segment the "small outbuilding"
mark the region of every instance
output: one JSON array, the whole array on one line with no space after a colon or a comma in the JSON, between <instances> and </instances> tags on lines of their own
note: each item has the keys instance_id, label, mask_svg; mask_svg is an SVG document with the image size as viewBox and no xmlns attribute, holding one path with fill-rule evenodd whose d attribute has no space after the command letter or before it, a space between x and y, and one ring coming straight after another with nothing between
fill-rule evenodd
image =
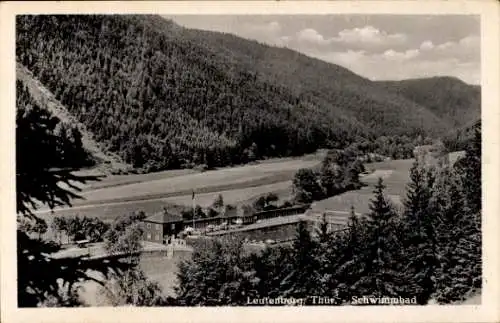
<instances>
[{"instance_id":1,"label":"small outbuilding","mask_svg":"<svg viewBox=\"0 0 500 323\"><path fill-rule=\"evenodd\" d=\"M170 213L164 210L148 217L143 220L144 224L144 240L159 243L164 243L174 238L177 238L179 234L184 228L184 221L180 215Z\"/></svg>"}]
</instances>

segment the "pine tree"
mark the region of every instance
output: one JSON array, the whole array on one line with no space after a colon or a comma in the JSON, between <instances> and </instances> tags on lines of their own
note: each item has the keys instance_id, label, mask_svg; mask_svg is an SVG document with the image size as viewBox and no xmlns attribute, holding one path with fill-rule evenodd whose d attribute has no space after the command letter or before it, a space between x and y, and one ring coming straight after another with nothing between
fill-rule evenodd
<instances>
[{"instance_id":1,"label":"pine tree","mask_svg":"<svg viewBox=\"0 0 500 323\"><path fill-rule=\"evenodd\" d=\"M380 177L374 191L374 197L370 203L370 210L364 223L364 247L361 248L359 257L360 261L358 274L359 279L353 284L352 288L360 295L370 295L379 297L388 296L403 296L405 283L400 271L400 265L403 261L402 256L402 249L397 237L396 213L390 203L385 197L384 193L385 185Z\"/></svg>"},{"instance_id":2,"label":"pine tree","mask_svg":"<svg viewBox=\"0 0 500 323\"><path fill-rule=\"evenodd\" d=\"M467 199L462 179L463 174L458 174L454 172L447 172L447 180L443 181L447 185L441 190L436 190L433 202L439 221L437 228L438 255L440 260L436 283L436 291L433 297L440 303L448 303L464 299L470 293L481 288L481 262L481 221L479 212L472 213L468 206Z\"/></svg>"},{"instance_id":3,"label":"pine tree","mask_svg":"<svg viewBox=\"0 0 500 323\"><path fill-rule=\"evenodd\" d=\"M292 269L293 249L288 245L282 245L280 246L266 247L262 252L253 254L251 256L251 266L255 271L255 276L258 282L257 285L257 293L258 297L278 297L283 295L283 280L288 277Z\"/></svg>"},{"instance_id":4,"label":"pine tree","mask_svg":"<svg viewBox=\"0 0 500 323\"><path fill-rule=\"evenodd\" d=\"M212 205L214 208L220 212L224 206L224 202L222 194L219 194L214 201Z\"/></svg>"},{"instance_id":5,"label":"pine tree","mask_svg":"<svg viewBox=\"0 0 500 323\"><path fill-rule=\"evenodd\" d=\"M250 260L244 253L242 241L230 238L226 240L206 240L197 244L191 258L184 261L179 264L177 273L178 283L176 287L177 300L180 305L218 305L245 305L248 297L253 298L257 296L257 288L259 281L255 274L255 270L249 266Z\"/></svg>"},{"instance_id":6,"label":"pine tree","mask_svg":"<svg viewBox=\"0 0 500 323\"><path fill-rule=\"evenodd\" d=\"M323 214L320 222L315 226L315 239L317 242L317 250L318 272L321 278L321 284L326 292L330 289L335 286L334 280L336 261L334 254L336 254L335 235L330 228L330 224L327 219L325 214ZM334 293L329 293L329 295L334 295Z\"/></svg>"},{"instance_id":7,"label":"pine tree","mask_svg":"<svg viewBox=\"0 0 500 323\"><path fill-rule=\"evenodd\" d=\"M462 300L472 293L481 289L482 279L481 218L481 137L479 124L474 137L469 141L465 157L456 162L452 170L444 174L445 179L440 178L437 183L441 185L441 190L435 190L434 194L433 203L439 217L438 236L438 249L440 260L439 274L437 276L437 289L434 298L440 303L448 303Z\"/></svg>"},{"instance_id":8,"label":"pine tree","mask_svg":"<svg viewBox=\"0 0 500 323\"><path fill-rule=\"evenodd\" d=\"M404 213L404 223L406 231L404 245L407 256L409 260L405 271L407 273L409 281L413 281L416 289L414 293L419 304L426 304L430 297L435 292L435 273L437 266L437 257L436 234L435 229L436 223L435 214L431 213L430 205L431 197L431 185L435 178L431 175L429 184L429 172L416 161L410 171L410 182L407 186L407 196L404 204L405 208Z\"/></svg>"},{"instance_id":9,"label":"pine tree","mask_svg":"<svg viewBox=\"0 0 500 323\"><path fill-rule=\"evenodd\" d=\"M62 137L55 131L60 120L54 117L46 110L42 110L33 100L21 84L17 81L16 152L16 178L17 212L19 217L34 219L33 210L42 204L52 209L57 206L70 206L72 199L81 197L76 193L79 189L76 184L83 184L91 180L98 180L96 176L79 176L72 173L82 166L81 160L70 160L63 158L79 148L69 146L66 136ZM55 306L79 306L75 287L75 283L95 279L88 276L89 269L106 274L110 269L118 271L129 266L114 260L104 263L100 261L90 261L82 262L80 258L58 260L49 258L50 254L60 251L61 247L56 242L30 238L25 232L17 230L17 261L18 307ZM37 230L42 230L43 225Z\"/></svg>"},{"instance_id":10,"label":"pine tree","mask_svg":"<svg viewBox=\"0 0 500 323\"><path fill-rule=\"evenodd\" d=\"M367 214L368 224L374 227L381 227L390 223L394 218L396 214L392 206L385 196L384 191L386 187L383 183L382 178L379 178L377 183L373 192L375 196L370 201L370 207L369 205L370 212Z\"/></svg>"},{"instance_id":11,"label":"pine tree","mask_svg":"<svg viewBox=\"0 0 500 323\"><path fill-rule=\"evenodd\" d=\"M472 213L480 212L481 208L482 191L481 186L481 127L480 124L475 130L474 137L468 145L465 156L459 165L461 166L463 175L462 176L463 185L465 189L465 193L468 207Z\"/></svg>"},{"instance_id":12,"label":"pine tree","mask_svg":"<svg viewBox=\"0 0 500 323\"><path fill-rule=\"evenodd\" d=\"M306 221L299 221L297 228L297 237L294 241L292 248L291 270L286 278L284 278L281 284L282 296L286 297L305 298L312 295L323 295L322 278L319 269L320 263L318 257L318 247L317 242L312 238L308 229L308 225Z\"/></svg>"},{"instance_id":13,"label":"pine tree","mask_svg":"<svg viewBox=\"0 0 500 323\"><path fill-rule=\"evenodd\" d=\"M320 244L324 244L328 243L331 239L332 238L332 234L330 230L329 229L329 223L327 220L325 212L322 216L321 221L317 227L315 228L316 230L316 235Z\"/></svg>"},{"instance_id":14,"label":"pine tree","mask_svg":"<svg viewBox=\"0 0 500 323\"><path fill-rule=\"evenodd\" d=\"M331 280L329 285L331 289L331 295L336 295L340 303L350 302L352 297L360 294L355 288L355 284L364 274L364 267L361 255L363 254L365 246L363 240L364 239L363 224L355 213L354 207L352 206L346 230L336 233L330 241L329 261L331 274Z\"/></svg>"}]
</instances>

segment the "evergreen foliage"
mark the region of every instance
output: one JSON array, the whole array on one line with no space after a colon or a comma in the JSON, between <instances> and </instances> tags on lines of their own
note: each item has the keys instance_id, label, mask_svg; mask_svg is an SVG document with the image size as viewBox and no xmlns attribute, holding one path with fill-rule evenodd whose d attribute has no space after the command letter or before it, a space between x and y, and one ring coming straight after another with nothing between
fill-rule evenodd
<instances>
[{"instance_id":1,"label":"evergreen foliage","mask_svg":"<svg viewBox=\"0 0 500 323\"><path fill-rule=\"evenodd\" d=\"M308 57L284 48L274 48L226 34L185 29L158 16L101 15L25 15L16 17L16 58L27 68L95 135L96 139L136 168L146 171L201 165L206 168L244 163L271 156L293 156L312 152L319 148L344 148L356 142L365 150L396 158L410 157L412 149L422 135L436 136L452 128L447 120L438 117L426 107L360 77L341 67ZM326 85L324 79L333 80Z\"/></svg>"},{"instance_id":2,"label":"evergreen foliage","mask_svg":"<svg viewBox=\"0 0 500 323\"><path fill-rule=\"evenodd\" d=\"M149 307L154 306L161 306L170 305L169 300L163 294L161 287L158 283L149 280L141 269L130 269L119 275L113 275L108 279L101 292L110 302L112 306L124 306L128 305Z\"/></svg>"},{"instance_id":3,"label":"evergreen foliage","mask_svg":"<svg viewBox=\"0 0 500 323\"><path fill-rule=\"evenodd\" d=\"M480 87L467 84L459 79L452 77L433 77L422 79L414 79L398 81L385 81L377 82L393 92L401 95L417 103L427 107L438 116L450 121L457 127L461 127L467 124L472 120L476 120L480 118L481 94Z\"/></svg>"},{"instance_id":4,"label":"evergreen foliage","mask_svg":"<svg viewBox=\"0 0 500 323\"><path fill-rule=\"evenodd\" d=\"M401 265L404 258L402 252L403 248L398 238L397 214L390 203L385 196L384 192L385 186L381 178L375 187L374 196L370 203L370 211L363 222L364 228L364 246L359 257L361 269L359 279L355 282L351 288L359 293L359 295L370 295L376 297L398 297L406 294L405 285L401 276Z\"/></svg>"},{"instance_id":5,"label":"evergreen foliage","mask_svg":"<svg viewBox=\"0 0 500 323\"><path fill-rule=\"evenodd\" d=\"M239 280L239 295L251 295L255 297L285 297L306 298L306 303L311 304L311 295L328 295L339 304L350 304L353 296L393 297L416 298L418 304L437 302L445 304L461 300L481 289L481 246L480 213L472 213L467 205L467 200L462 178L468 176L447 165L436 168L428 168L415 163L411 169L403 213L397 213L384 194L385 185L380 178L370 204L370 212L359 218L352 209L346 229L342 231L330 232L325 216L319 223L312 236L307 223L300 221L297 227L297 236L292 244L266 248L261 252L243 258L238 262L221 260L225 252L218 241L211 242L211 246L195 252L191 261L181 264L178 300L186 304L220 305L227 281L215 273L231 271L234 266L249 274L247 278ZM207 297L218 301L207 302ZM472 173L476 171L471 167L467 171ZM230 304L239 303L233 300ZM248 282L249 276L253 284Z\"/></svg>"},{"instance_id":6,"label":"evergreen foliage","mask_svg":"<svg viewBox=\"0 0 500 323\"><path fill-rule=\"evenodd\" d=\"M414 281L416 290L413 291L419 304L426 304L435 290L436 269L438 265L436 226L437 221L436 214L431 207L432 188L434 179L432 173L415 161L410 171L410 182L407 188L407 196L404 205L404 216L405 234L403 244L408 259L408 263L405 268L405 272L408 276L410 281Z\"/></svg>"},{"instance_id":7,"label":"evergreen foliage","mask_svg":"<svg viewBox=\"0 0 500 323\"><path fill-rule=\"evenodd\" d=\"M482 148L481 141L481 125L479 124L475 129L473 138L472 139L467 146L465 157L457 162L457 170L461 173L461 177L465 191L464 191L466 198L467 206L471 212L476 213L481 210L482 193L481 192L481 183L482 179L481 174L481 152Z\"/></svg>"},{"instance_id":8,"label":"evergreen foliage","mask_svg":"<svg viewBox=\"0 0 500 323\"><path fill-rule=\"evenodd\" d=\"M301 203L311 203L312 201L321 199L323 196L323 192L316 175L314 171L310 169L302 168L304 169L299 169L295 175L293 182L294 187L294 191L296 202Z\"/></svg>"},{"instance_id":9,"label":"evergreen foliage","mask_svg":"<svg viewBox=\"0 0 500 323\"><path fill-rule=\"evenodd\" d=\"M321 282L320 264L318 257L318 245L316 240L312 238L306 221L300 221L297 226L297 236L292 245L292 252L290 262L290 268L287 276L281 282L282 297L306 298L312 295L323 295L323 290Z\"/></svg>"},{"instance_id":10,"label":"evergreen foliage","mask_svg":"<svg viewBox=\"0 0 500 323\"><path fill-rule=\"evenodd\" d=\"M365 171L363 163L359 158L356 151L349 149L344 150L330 150L322 162L321 167L318 173L311 169L301 169L296 173L293 181L295 198L296 202L301 203L310 203L313 201L340 194L349 190L360 189L363 185L359 179L359 174Z\"/></svg>"},{"instance_id":11,"label":"evergreen foliage","mask_svg":"<svg viewBox=\"0 0 500 323\"><path fill-rule=\"evenodd\" d=\"M77 139L76 130L72 129L73 139L68 138L59 120L38 106L21 84L17 81L16 152L16 179L17 211L20 221L17 233L17 280L18 288L17 297L18 307L57 306L83 306L79 298L76 283L93 280L101 284L106 283L89 276L90 271L102 273L106 278L111 273L119 274L131 268L130 264L111 259L107 263L100 260L85 260L79 257L56 259L49 256L61 250L61 246L57 242L31 237L30 231L34 231L40 235L47 227L32 213L40 204L53 208L57 206L70 205L71 199L79 197L77 184L83 184L99 177L76 175L72 172L88 164L88 160L81 156L88 156ZM35 228L23 224L31 221L35 221ZM74 229L75 225L65 227L72 232L80 231Z\"/></svg>"},{"instance_id":12,"label":"evergreen foliage","mask_svg":"<svg viewBox=\"0 0 500 323\"><path fill-rule=\"evenodd\" d=\"M250 258L243 250L242 241L231 239L230 241L210 240L206 240L202 241L193 254L191 259L181 262L179 268L177 276L179 284L176 289L179 305L189 306L198 305L212 306L217 305L245 305L248 297L252 298L256 296L256 293L258 281L255 277L255 271L249 266L250 262Z\"/></svg>"}]
</instances>

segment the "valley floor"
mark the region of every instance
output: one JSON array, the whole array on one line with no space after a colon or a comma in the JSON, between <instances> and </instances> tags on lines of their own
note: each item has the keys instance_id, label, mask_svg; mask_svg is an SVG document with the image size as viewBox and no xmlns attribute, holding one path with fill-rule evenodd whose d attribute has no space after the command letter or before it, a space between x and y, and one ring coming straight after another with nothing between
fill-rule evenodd
<instances>
[{"instance_id":1,"label":"valley floor","mask_svg":"<svg viewBox=\"0 0 500 323\"><path fill-rule=\"evenodd\" d=\"M324 155L323 151L319 153L296 158L275 159L261 162L257 164L226 168L203 172L195 172L191 170L184 170L168 171L151 174L131 175L119 175L111 176L82 188L82 200L74 200L72 207L56 208L53 213L57 215L72 215L98 217L104 220L111 220L117 216L141 210L147 213L157 212L165 205L172 204L192 206L192 191L196 191L196 203L203 207L210 205L218 194L222 194L226 204L235 204L244 203L266 193L274 192L283 199L289 198L291 193L291 181L296 171L301 168L309 168L319 165ZM44 217L50 216L51 212L47 209L39 209L36 213Z\"/></svg>"},{"instance_id":2,"label":"valley floor","mask_svg":"<svg viewBox=\"0 0 500 323\"><path fill-rule=\"evenodd\" d=\"M112 176L83 188L82 195L84 199L75 201L72 207L55 209L53 213L46 209L37 210L38 215L48 220L55 215L99 217L103 220L110 221L118 216L143 210L146 214L156 212L168 205L192 206L192 191L196 191L196 204L205 207L209 206L219 194L223 194L225 204L237 204L248 203L260 196L271 192L277 194L282 201L292 196L292 180L296 171L301 168L314 167L320 164L323 154L319 154L295 158L276 159L255 164L215 170L201 173L188 170L168 171L151 174L131 175L118 175ZM367 212L368 203L378 177L382 177L387 188L387 193L395 204L399 204L401 196L404 192L413 159L380 162L365 165L374 172L361 177L366 186L356 191L352 191L314 203L313 210L324 210L349 211L352 204L358 213Z\"/></svg>"}]
</instances>

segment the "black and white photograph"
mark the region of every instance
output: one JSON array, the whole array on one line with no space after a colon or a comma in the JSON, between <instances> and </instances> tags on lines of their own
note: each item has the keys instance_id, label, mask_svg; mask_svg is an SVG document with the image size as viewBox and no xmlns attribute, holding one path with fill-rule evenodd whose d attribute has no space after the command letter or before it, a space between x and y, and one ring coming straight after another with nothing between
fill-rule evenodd
<instances>
[{"instance_id":1,"label":"black and white photograph","mask_svg":"<svg viewBox=\"0 0 500 323\"><path fill-rule=\"evenodd\" d=\"M15 245L16 308L143 307L235 307L268 308L369 307L480 306L484 300L484 166L485 139L481 116L496 106L483 107L482 23L480 14L405 14L371 13L261 14L75 13L25 13L15 15L15 87L15 185L16 241L1 242Z\"/></svg>"}]
</instances>

